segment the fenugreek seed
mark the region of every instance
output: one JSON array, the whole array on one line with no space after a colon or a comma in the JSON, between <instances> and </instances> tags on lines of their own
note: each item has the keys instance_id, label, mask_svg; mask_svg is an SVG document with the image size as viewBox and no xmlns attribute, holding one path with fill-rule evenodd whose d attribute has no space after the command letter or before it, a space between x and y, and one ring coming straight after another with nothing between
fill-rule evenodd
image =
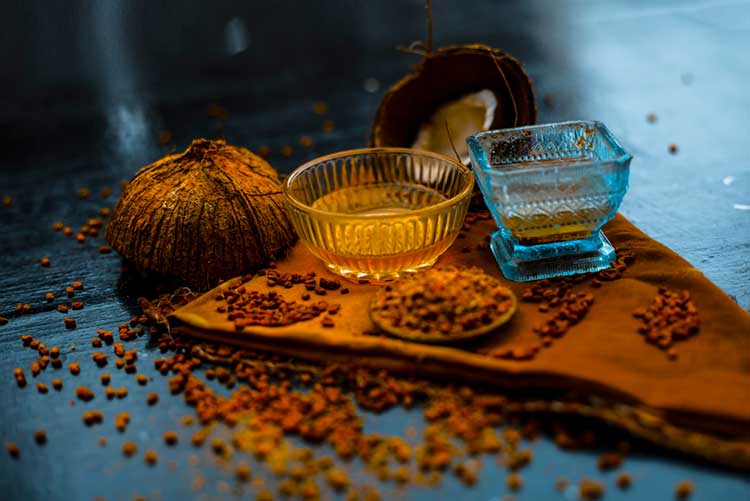
<instances>
[{"instance_id":1,"label":"fenugreek seed","mask_svg":"<svg viewBox=\"0 0 750 501\"><path fill-rule=\"evenodd\" d=\"M84 243L86 240L86 236L82 233L78 233L76 236L76 240L80 243Z\"/></svg>"},{"instance_id":2,"label":"fenugreek seed","mask_svg":"<svg viewBox=\"0 0 750 501\"><path fill-rule=\"evenodd\" d=\"M109 373L105 372L100 375L100 380L102 385L105 386L109 385L111 380L111 377Z\"/></svg>"},{"instance_id":3,"label":"fenugreek seed","mask_svg":"<svg viewBox=\"0 0 750 501\"><path fill-rule=\"evenodd\" d=\"M60 352L59 347L55 346L54 346L50 349L50 353L49 354L52 359L56 359L60 356Z\"/></svg>"},{"instance_id":4,"label":"fenugreek seed","mask_svg":"<svg viewBox=\"0 0 750 501\"><path fill-rule=\"evenodd\" d=\"M283 157L288 158L292 156L294 152L292 147L288 145L286 145L281 148L280 153Z\"/></svg>"},{"instance_id":5,"label":"fenugreek seed","mask_svg":"<svg viewBox=\"0 0 750 501\"><path fill-rule=\"evenodd\" d=\"M50 260L48 257L44 257L40 259L40 265L43 267L49 267L51 264Z\"/></svg>"},{"instance_id":6,"label":"fenugreek seed","mask_svg":"<svg viewBox=\"0 0 750 501\"><path fill-rule=\"evenodd\" d=\"M512 491L517 491L521 489L523 485L523 481L521 476L515 473L510 473L506 478L506 486Z\"/></svg>"},{"instance_id":7,"label":"fenugreek seed","mask_svg":"<svg viewBox=\"0 0 750 501\"><path fill-rule=\"evenodd\" d=\"M39 393L45 394L48 393L48 387L43 383L39 382L36 386Z\"/></svg>"},{"instance_id":8,"label":"fenugreek seed","mask_svg":"<svg viewBox=\"0 0 750 501\"><path fill-rule=\"evenodd\" d=\"M271 150L269 147L265 146L259 146L257 150L259 156L266 158L271 155Z\"/></svg>"},{"instance_id":9,"label":"fenugreek seed","mask_svg":"<svg viewBox=\"0 0 750 501\"><path fill-rule=\"evenodd\" d=\"M2 198L2 205L5 207L9 207L12 203L12 199L11 197L7 195L3 195Z\"/></svg>"},{"instance_id":10,"label":"fenugreek seed","mask_svg":"<svg viewBox=\"0 0 750 501\"><path fill-rule=\"evenodd\" d=\"M73 301L75 302L71 302L70 307L74 310L80 310L84 308L84 303L81 301Z\"/></svg>"},{"instance_id":11,"label":"fenugreek seed","mask_svg":"<svg viewBox=\"0 0 750 501\"><path fill-rule=\"evenodd\" d=\"M67 329L71 330L76 328L76 320L72 318L68 317L64 318L64 324L66 328Z\"/></svg>"},{"instance_id":12,"label":"fenugreek seed","mask_svg":"<svg viewBox=\"0 0 750 501\"><path fill-rule=\"evenodd\" d=\"M148 377L145 375L140 373L136 375L136 380L139 385L146 385L148 381Z\"/></svg>"},{"instance_id":13,"label":"fenugreek seed","mask_svg":"<svg viewBox=\"0 0 750 501\"><path fill-rule=\"evenodd\" d=\"M337 469L332 469L326 472L326 479L331 488L339 492L344 491L349 485L349 478L346 471Z\"/></svg>"},{"instance_id":14,"label":"fenugreek seed","mask_svg":"<svg viewBox=\"0 0 750 501\"><path fill-rule=\"evenodd\" d=\"M20 449L13 443L9 442L7 443L6 444L6 449L8 453L12 458L16 459L20 457Z\"/></svg>"},{"instance_id":15,"label":"fenugreek seed","mask_svg":"<svg viewBox=\"0 0 750 501\"><path fill-rule=\"evenodd\" d=\"M108 254L112 252L112 251L111 247L104 245L103 245L99 247L99 252L102 254Z\"/></svg>"},{"instance_id":16,"label":"fenugreek seed","mask_svg":"<svg viewBox=\"0 0 750 501\"><path fill-rule=\"evenodd\" d=\"M247 482L250 478L251 474L251 468L245 463L243 462L238 464L235 470L235 475L238 480L243 482Z\"/></svg>"},{"instance_id":17,"label":"fenugreek seed","mask_svg":"<svg viewBox=\"0 0 750 501\"><path fill-rule=\"evenodd\" d=\"M299 143L301 147L307 148L311 147L313 144L313 140L311 136L307 135L304 135L300 137Z\"/></svg>"},{"instance_id":18,"label":"fenugreek seed","mask_svg":"<svg viewBox=\"0 0 750 501\"><path fill-rule=\"evenodd\" d=\"M71 227L67 227L63 228L63 233L67 236L71 236L73 233L73 231Z\"/></svg>"},{"instance_id":19,"label":"fenugreek seed","mask_svg":"<svg viewBox=\"0 0 750 501\"><path fill-rule=\"evenodd\" d=\"M678 151L678 146L675 144L673 143L669 145L668 148L669 153L674 154L676 154Z\"/></svg>"},{"instance_id":20,"label":"fenugreek seed","mask_svg":"<svg viewBox=\"0 0 750 501\"><path fill-rule=\"evenodd\" d=\"M606 453L599 456L597 462L599 470L603 471L607 471L618 468L622 465L623 459L621 454L612 452L614 453Z\"/></svg>"},{"instance_id":21,"label":"fenugreek seed","mask_svg":"<svg viewBox=\"0 0 750 501\"><path fill-rule=\"evenodd\" d=\"M80 386L76 388L76 394L79 399L83 401L91 401L94 397L94 393L88 388L84 386Z\"/></svg>"},{"instance_id":22,"label":"fenugreek seed","mask_svg":"<svg viewBox=\"0 0 750 501\"><path fill-rule=\"evenodd\" d=\"M324 120L323 123L322 127L324 132L332 132L335 128L335 123L333 120L327 119L329 120Z\"/></svg>"},{"instance_id":23,"label":"fenugreek seed","mask_svg":"<svg viewBox=\"0 0 750 501\"><path fill-rule=\"evenodd\" d=\"M211 447L214 453L218 455L223 455L226 449L226 445L224 441L222 439L216 438L217 439L213 439L211 443Z\"/></svg>"},{"instance_id":24,"label":"fenugreek seed","mask_svg":"<svg viewBox=\"0 0 750 501\"><path fill-rule=\"evenodd\" d=\"M54 378L51 383L54 389L58 391L59 391L62 389L63 385L63 383L61 379L59 378Z\"/></svg>"},{"instance_id":25,"label":"fenugreek seed","mask_svg":"<svg viewBox=\"0 0 750 501\"><path fill-rule=\"evenodd\" d=\"M267 490L262 490L257 493L256 497L256 501L273 501L273 493Z\"/></svg>"},{"instance_id":26,"label":"fenugreek seed","mask_svg":"<svg viewBox=\"0 0 750 501\"><path fill-rule=\"evenodd\" d=\"M112 192L110 188L108 187L103 187L100 192L101 197L104 198L108 198L111 194Z\"/></svg>"},{"instance_id":27,"label":"fenugreek seed","mask_svg":"<svg viewBox=\"0 0 750 501\"><path fill-rule=\"evenodd\" d=\"M158 455L156 451L154 450L147 450L144 454L144 461L149 465L154 465L157 463L158 459Z\"/></svg>"},{"instance_id":28,"label":"fenugreek seed","mask_svg":"<svg viewBox=\"0 0 750 501\"><path fill-rule=\"evenodd\" d=\"M68 307L65 305L61 304L57 306L57 311L59 311L61 313L67 313L68 311Z\"/></svg>"},{"instance_id":29,"label":"fenugreek seed","mask_svg":"<svg viewBox=\"0 0 750 501\"><path fill-rule=\"evenodd\" d=\"M184 426L189 426L193 424L194 420L194 418L192 416L186 415L181 418L181 424Z\"/></svg>"},{"instance_id":30,"label":"fenugreek seed","mask_svg":"<svg viewBox=\"0 0 750 501\"><path fill-rule=\"evenodd\" d=\"M83 199L85 199L89 197L90 195L90 191L89 189L84 187L85 188L80 188L78 192L78 196Z\"/></svg>"},{"instance_id":31,"label":"fenugreek seed","mask_svg":"<svg viewBox=\"0 0 750 501\"><path fill-rule=\"evenodd\" d=\"M45 445L47 441L47 435L45 430L43 429L39 429L35 431L34 436L35 442L39 445Z\"/></svg>"},{"instance_id":32,"label":"fenugreek seed","mask_svg":"<svg viewBox=\"0 0 750 501\"><path fill-rule=\"evenodd\" d=\"M199 432L194 433L191 438L191 442L195 447L199 447L203 445L206 439L206 433L202 431L197 431Z\"/></svg>"},{"instance_id":33,"label":"fenugreek seed","mask_svg":"<svg viewBox=\"0 0 750 501\"><path fill-rule=\"evenodd\" d=\"M592 501L601 499L604 495L605 491L604 485L600 482L587 479L582 479L579 484L579 496L582 501Z\"/></svg>"},{"instance_id":34,"label":"fenugreek seed","mask_svg":"<svg viewBox=\"0 0 750 501\"><path fill-rule=\"evenodd\" d=\"M694 487L692 482L688 481L682 481L677 484L674 492L675 498L679 500L683 500L687 499L691 497L694 491Z\"/></svg>"},{"instance_id":35,"label":"fenugreek seed","mask_svg":"<svg viewBox=\"0 0 750 501\"><path fill-rule=\"evenodd\" d=\"M569 482L567 478L561 477L562 478L558 478L555 482L555 489L560 492L562 492L566 490L569 484Z\"/></svg>"},{"instance_id":36,"label":"fenugreek seed","mask_svg":"<svg viewBox=\"0 0 750 501\"><path fill-rule=\"evenodd\" d=\"M116 394L117 393L115 389L109 386L108 385L105 389L105 395L108 400L111 400L115 398Z\"/></svg>"},{"instance_id":37,"label":"fenugreek seed","mask_svg":"<svg viewBox=\"0 0 750 501\"><path fill-rule=\"evenodd\" d=\"M76 362L71 362L68 367L71 374L76 375L80 374L80 365Z\"/></svg>"},{"instance_id":38,"label":"fenugreek seed","mask_svg":"<svg viewBox=\"0 0 750 501\"><path fill-rule=\"evenodd\" d=\"M307 500L315 500L319 499L320 491L318 485L313 480L309 480L302 483L299 487L299 494L302 499Z\"/></svg>"},{"instance_id":39,"label":"fenugreek seed","mask_svg":"<svg viewBox=\"0 0 750 501\"><path fill-rule=\"evenodd\" d=\"M313 111L314 113L319 115L323 115L326 113L328 108L326 103L323 101L315 101L313 104Z\"/></svg>"},{"instance_id":40,"label":"fenugreek seed","mask_svg":"<svg viewBox=\"0 0 750 501\"><path fill-rule=\"evenodd\" d=\"M104 447L107 445L107 441L106 437L101 436L97 441L98 445L102 447Z\"/></svg>"},{"instance_id":41,"label":"fenugreek seed","mask_svg":"<svg viewBox=\"0 0 750 501\"><path fill-rule=\"evenodd\" d=\"M128 457L132 457L137 451L137 445L133 442L125 442L122 447L122 452L124 456Z\"/></svg>"},{"instance_id":42,"label":"fenugreek seed","mask_svg":"<svg viewBox=\"0 0 750 501\"><path fill-rule=\"evenodd\" d=\"M147 396L147 403L152 406L159 402L159 396L157 393L153 392Z\"/></svg>"},{"instance_id":43,"label":"fenugreek seed","mask_svg":"<svg viewBox=\"0 0 750 501\"><path fill-rule=\"evenodd\" d=\"M629 488L632 484L632 477L629 473L623 472L617 476L616 483L619 488L624 490Z\"/></svg>"},{"instance_id":44,"label":"fenugreek seed","mask_svg":"<svg viewBox=\"0 0 750 501\"><path fill-rule=\"evenodd\" d=\"M116 395L118 399L122 399L128 396L128 392L127 388L123 387L120 388L116 390Z\"/></svg>"},{"instance_id":45,"label":"fenugreek seed","mask_svg":"<svg viewBox=\"0 0 750 501\"><path fill-rule=\"evenodd\" d=\"M166 431L163 435L163 439L166 444L172 446L170 445L174 445L178 443L178 435L176 432L172 431Z\"/></svg>"}]
</instances>

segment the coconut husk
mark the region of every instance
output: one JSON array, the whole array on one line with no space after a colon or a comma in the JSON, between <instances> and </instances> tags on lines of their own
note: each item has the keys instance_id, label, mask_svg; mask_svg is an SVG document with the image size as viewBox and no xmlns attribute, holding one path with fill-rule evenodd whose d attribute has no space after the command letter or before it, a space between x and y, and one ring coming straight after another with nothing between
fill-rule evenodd
<instances>
[{"instance_id":1,"label":"coconut husk","mask_svg":"<svg viewBox=\"0 0 750 501\"><path fill-rule=\"evenodd\" d=\"M533 86L520 61L499 49L480 44L450 46L426 52L423 59L410 73L395 84L386 92L377 111L373 124L370 141L372 146L380 147L389 146L408 147L413 144L421 125L428 121L438 107L446 103L485 89L491 90L496 96L498 103L490 129L496 129L535 124L537 110Z\"/></svg>"},{"instance_id":2,"label":"coconut husk","mask_svg":"<svg viewBox=\"0 0 750 501\"><path fill-rule=\"evenodd\" d=\"M110 245L141 272L165 274L179 277L196 290L206 290L226 279L245 272L287 249L297 238L285 211L282 187L277 171L263 159L244 148L226 144L223 140L196 139L184 152L167 156L141 169L128 184L114 209L106 231L106 238Z\"/></svg>"}]
</instances>

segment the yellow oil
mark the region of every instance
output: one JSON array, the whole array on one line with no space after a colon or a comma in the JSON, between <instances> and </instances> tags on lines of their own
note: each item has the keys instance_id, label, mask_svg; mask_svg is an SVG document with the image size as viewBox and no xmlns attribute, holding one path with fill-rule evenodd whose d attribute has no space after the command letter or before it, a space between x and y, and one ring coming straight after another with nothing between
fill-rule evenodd
<instances>
[{"instance_id":1,"label":"yellow oil","mask_svg":"<svg viewBox=\"0 0 750 501\"><path fill-rule=\"evenodd\" d=\"M522 245L534 245L560 241L566 241L580 239L589 237L597 227L601 218L601 210L585 209L574 213L570 211L560 211L552 215L537 215L529 218L513 217L502 217L503 224Z\"/></svg>"},{"instance_id":2,"label":"yellow oil","mask_svg":"<svg viewBox=\"0 0 750 501\"><path fill-rule=\"evenodd\" d=\"M431 265L452 242L460 228L462 222L453 220L444 213L438 218L433 211L422 211L447 199L443 194L429 187L405 183L389 183L349 187L333 191L316 200L311 204L313 208L337 214L330 217L330 224L322 225L317 235L323 245L316 245L315 252L336 271L344 275L365 276L369 278L390 278L404 271L408 271ZM367 216L364 218L349 218L345 216Z\"/></svg>"}]
</instances>

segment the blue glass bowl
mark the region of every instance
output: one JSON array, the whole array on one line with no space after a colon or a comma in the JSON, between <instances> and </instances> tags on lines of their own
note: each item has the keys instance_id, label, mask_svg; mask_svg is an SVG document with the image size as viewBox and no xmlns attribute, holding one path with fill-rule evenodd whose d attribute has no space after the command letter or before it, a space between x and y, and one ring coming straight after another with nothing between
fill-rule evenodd
<instances>
[{"instance_id":1,"label":"blue glass bowl","mask_svg":"<svg viewBox=\"0 0 750 501\"><path fill-rule=\"evenodd\" d=\"M473 170L486 203L499 228L492 236L491 248L505 277L515 281L526 281L596 271L609 267L615 256L615 250L600 228L614 217L628 188L629 166L632 156L623 149L604 124L594 121L577 121L482 132L467 138Z\"/></svg>"}]
</instances>

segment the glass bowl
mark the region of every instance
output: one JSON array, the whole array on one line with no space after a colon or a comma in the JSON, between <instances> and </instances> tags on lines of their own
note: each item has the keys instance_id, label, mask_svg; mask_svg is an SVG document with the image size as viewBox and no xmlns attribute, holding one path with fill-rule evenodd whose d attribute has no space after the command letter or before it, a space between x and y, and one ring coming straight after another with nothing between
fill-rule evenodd
<instances>
[{"instance_id":1,"label":"glass bowl","mask_svg":"<svg viewBox=\"0 0 750 501\"><path fill-rule=\"evenodd\" d=\"M628 188L629 166L632 156L622 148L603 123L592 121L576 121L477 133L467 139L473 169L485 201L500 229L492 235L491 248L504 275L511 280L524 281L596 271L609 267L615 256L614 249L600 228L615 215Z\"/></svg>"},{"instance_id":2,"label":"glass bowl","mask_svg":"<svg viewBox=\"0 0 750 501\"><path fill-rule=\"evenodd\" d=\"M284 182L285 203L291 220L299 236L313 254L322 260L332 271L352 280L365 279L372 281L389 280L431 265L452 244L461 228L470 202L474 178L469 168L450 158L430 152L401 148L369 148L340 152L315 159L297 168Z\"/></svg>"}]
</instances>

